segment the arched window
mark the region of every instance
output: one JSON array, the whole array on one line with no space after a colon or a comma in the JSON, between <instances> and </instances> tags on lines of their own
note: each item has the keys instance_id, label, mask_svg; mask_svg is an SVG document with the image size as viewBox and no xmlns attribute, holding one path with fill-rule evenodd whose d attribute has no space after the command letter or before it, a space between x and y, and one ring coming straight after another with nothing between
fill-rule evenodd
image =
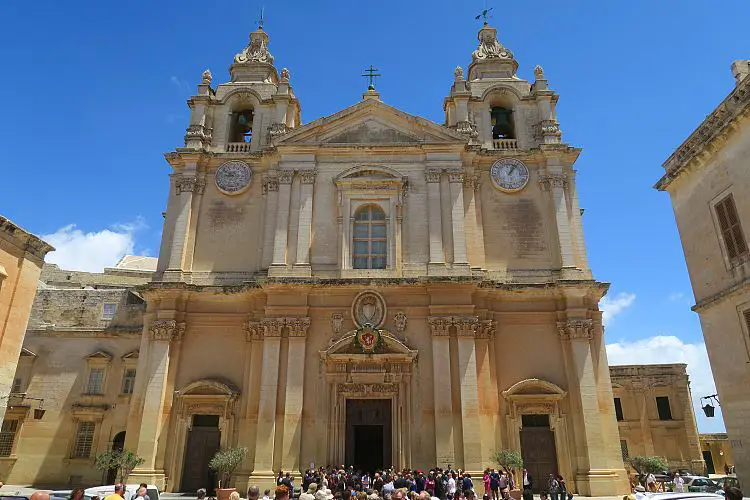
<instances>
[{"instance_id":1,"label":"arched window","mask_svg":"<svg viewBox=\"0 0 750 500\"><path fill-rule=\"evenodd\" d=\"M383 210L376 205L367 205L359 209L355 214L353 244L353 269L385 269L387 260L386 216Z\"/></svg>"},{"instance_id":2,"label":"arched window","mask_svg":"<svg viewBox=\"0 0 750 500\"><path fill-rule=\"evenodd\" d=\"M512 110L504 107L491 107L492 139L515 139L514 123L513 123Z\"/></svg>"},{"instance_id":3,"label":"arched window","mask_svg":"<svg viewBox=\"0 0 750 500\"><path fill-rule=\"evenodd\" d=\"M230 140L228 141L233 143L244 142L249 143L252 137L253 109L248 109L234 112L231 115Z\"/></svg>"}]
</instances>

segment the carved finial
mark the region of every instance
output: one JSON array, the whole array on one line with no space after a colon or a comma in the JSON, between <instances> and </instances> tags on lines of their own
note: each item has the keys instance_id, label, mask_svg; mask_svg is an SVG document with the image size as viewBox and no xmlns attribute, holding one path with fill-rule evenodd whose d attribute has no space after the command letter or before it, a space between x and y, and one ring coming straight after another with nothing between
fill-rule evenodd
<instances>
[{"instance_id":1,"label":"carved finial","mask_svg":"<svg viewBox=\"0 0 750 500\"><path fill-rule=\"evenodd\" d=\"M212 74L210 70L206 69L202 74L202 80L201 84L204 85L210 85L212 81Z\"/></svg>"},{"instance_id":2,"label":"carved finial","mask_svg":"<svg viewBox=\"0 0 750 500\"><path fill-rule=\"evenodd\" d=\"M464 79L464 72L461 66L457 66L454 71L455 81L460 81Z\"/></svg>"},{"instance_id":3,"label":"carved finial","mask_svg":"<svg viewBox=\"0 0 750 500\"><path fill-rule=\"evenodd\" d=\"M536 80L541 80L545 79L544 72L543 68L539 65L536 65L534 69L534 73Z\"/></svg>"},{"instance_id":4,"label":"carved finial","mask_svg":"<svg viewBox=\"0 0 750 500\"><path fill-rule=\"evenodd\" d=\"M287 68L283 68L281 72L281 81L286 82L288 82L290 78L290 73L288 69Z\"/></svg>"}]
</instances>

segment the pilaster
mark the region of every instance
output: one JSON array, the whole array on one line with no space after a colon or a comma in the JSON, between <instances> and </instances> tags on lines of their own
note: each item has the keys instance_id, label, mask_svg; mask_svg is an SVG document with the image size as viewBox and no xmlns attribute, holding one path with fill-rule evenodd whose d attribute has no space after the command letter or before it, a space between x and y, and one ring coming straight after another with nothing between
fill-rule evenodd
<instances>
[{"instance_id":1,"label":"pilaster","mask_svg":"<svg viewBox=\"0 0 750 500\"><path fill-rule=\"evenodd\" d=\"M296 260L295 267L295 274L301 273L307 276L311 275L310 264L310 251L312 227L313 201L314 184L316 175L316 170L305 170L298 173L301 183L300 192L299 219L298 224Z\"/></svg>"},{"instance_id":2,"label":"pilaster","mask_svg":"<svg viewBox=\"0 0 750 500\"><path fill-rule=\"evenodd\" d=\"M286 268L289 220L291 195L291 188L293 173L292 171L280 171L277 178L279 190L278 197L278 202L276 214L276 227L274 237L274 244L273 257L271 265L272 267L276 266Z\"/></svg>"},{"instance_id":3,"label":"pilaster","mask_svg":"<svg viewBox=\"0 0 750 500\"><path fill-rule=\"evenodd\" d=\"M461 171L448 171L451 200L451 222L453 241L453 266L464 266L468 268L468 263L465 230L464 193L464 180L465 174Z\"/></svg>"},{"instance_id":4,"label":"pilaster","mask_svg":"<svg viewBox=\"0 0 750 500\"><path fill-rule=\"evenodd\" d=\"M566 195L567 178L565 174L559 173L552 174L543 174L539 176L539 182L543 190L550 192L554 210L560 251L561 263L561 268L574 268L576 267Z\"/></svg>"},{"instance_id":5,"label":"pilaster","mask_svg":"<svg viewBox=\"0 0 750 500\"><path fill-rule=\"evenodd\" d=\"M263 338L262 347L262 367L260 379L259 396L258 418L255 453L255 461L253 475L254 480L261 479L267 479L268 476L273 477L273 463L276 429L276 409L277 405L281 334L284 323L283 318L270 318L262 320L260 326Z\"/></svg>"},{"instance_id":6,"label":"pilaster","mask_svg":"<svg viewBox=\"0 0 750 500\"><path fill-rule=\"evenodd\" d=\"M286 388L285 395L282 463L282 470L291 471L295 474L301 471L305 465L300 462L301 445L304 378L306 342L307 331L310 325L310 318L287 318L285 322L289 328L287 363Z\"/></svg>"},{"instance_id":7,"label":"pilaster","mask_svg":"<svg viewBox=\"0 0 750 500\"><path fill-rule=\"evenodd\" d=\"M182 281L182 272L186 269L186 256L188 244L191 239L190 233L192 227L194 231L195 223L192 219L194 196L198 201L205 188L205 180L197 173L197 165L193 163L188 165L181 174L174 174L174 185L176 200L175 207L177 214L174 220L173 232L168 265L163 277L164 281Z\"/></svg>"},{"instance_id":8,"label":"pilaster","mask_svg":"<svg viewBox=\"0 0 750 500\"><path fill-rule=\"evenodd\" d=\"M479 413L479 400L475 338L479 324L478 318L474 316L460 316L452 318L457 331L457 350L459 373L461 415L463 436L463 470L480 472L485 466L482 454L482 440Z\"/></svg>"},{"instance_id":9,"label":"pilaster","mask_svg":"<svg viewBox=\"0 0 750 500\"><path fill-rule=\"evenodd\" d=\"M443 468L456 463L455 457L453 429L453 416L452 401L450 395L451 382L450 365L450 348L449 339L450 319L443 317L429 317L428 323L432 333L432 350L434 401L436 465Z\"/></svg>"},{"instance_id":10,"label":"pilaster","mask_svg":"<svg viewBox=\"0 0 750 500\"><path fill-rule=\"evenodd\" d=\"M273 261L275 240L276 220L279 201L279 182L278 178L269 176L263 180L263 193L265 197L264 210L264 221L262 255L262 268L265 269L269 267Z\"/></svg>"},{"instance_id":11,"label":"pilaster","mask_svg":"<svg viewBox=\"0 0 750 500\"><path fill-rule=\"evenodd\" d=\"M443 243L441 209L440 185L441 171L436 169L430 169L426 172L427 192L428 218L429 252L430 252L429 266L444 266L445 262ZM431 274L429 270L427 274Z\"/></svg>"}]
</instances>

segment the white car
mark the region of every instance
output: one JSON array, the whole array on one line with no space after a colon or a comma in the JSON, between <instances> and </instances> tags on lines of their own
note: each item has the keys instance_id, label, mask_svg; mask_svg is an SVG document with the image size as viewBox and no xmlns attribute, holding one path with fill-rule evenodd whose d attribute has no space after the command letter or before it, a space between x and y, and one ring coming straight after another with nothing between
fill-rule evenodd
<instances>
[{"instance_id":1,"label":"white car","mask_svg":"<svg viewBox=\"0 0 750 500\"><path fill-rule=\"evenodd\" d=\"M689 492L685 493L673 492L668 492L666 493L636 493L636 499L639 500L717 500L724 497L720 494L697 492Z\"/></svg>"},{"instance_id":2,"label":"white car","mask_svg":"<svg viewBox=\"0 0 750 500\"><path fill-rule=\"evenodd\" d=\"M88 488L84 491L85 500L89 500L96 496L98 496L100 500L104 500L105 497L115 493L115 485L108 485L106 486L99 486ZM125 487L124 500L133 500L136 496L140 484L126 484ZM154 485L147 485L147 494L150 500L159 500L160 493L158 488Z\"/></svg>"}]
</instances>

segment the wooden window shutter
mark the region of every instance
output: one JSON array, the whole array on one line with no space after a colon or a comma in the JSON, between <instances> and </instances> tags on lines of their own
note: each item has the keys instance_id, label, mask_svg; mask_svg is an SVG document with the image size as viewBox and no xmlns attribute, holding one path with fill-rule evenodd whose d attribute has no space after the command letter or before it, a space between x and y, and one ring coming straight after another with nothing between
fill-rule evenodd
<instances>
[{"instance_id":1,"label":"wooden window shutter","mask_svg":"<svg viewBox=\"0 0 750 500\"><path fill-rule=\"evenodd\" d=\"M748 255L748 247L742 229L741 224L732 195L730 194L716 204L715 208L722 236L727 252L728 258L732 261Z\"/></svg>"},{"instance_id":2,"label":"wooden window shutter","mask_svg":"<svg viewBox=\"0 0 750 500\"><path fill-rule=\"evenodd\" d=\"M743 313L744 319L747 331L750 335L750 309L747 309L743 311Z\"/></svg>"}]
</instances>

